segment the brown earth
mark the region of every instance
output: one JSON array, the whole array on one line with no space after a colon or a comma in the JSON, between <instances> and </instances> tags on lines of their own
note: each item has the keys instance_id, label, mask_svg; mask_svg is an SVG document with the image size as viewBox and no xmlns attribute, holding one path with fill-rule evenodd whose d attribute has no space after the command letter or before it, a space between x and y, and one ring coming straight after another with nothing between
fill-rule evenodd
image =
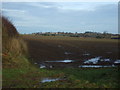
<instances>
[{"instance_id":1,"label":"brown earth","mask_svg":"<svg viewBox=\"0 0 120 90\"><path fill-rule=\"evenodd\" d=\"M84 61L88 59L93 58L98 56L102 56L102 58L107 58L111 59L111 62L107 63L109 62L101 63L102 64L109 64L115 60L120 59L120 57L118 55L118 42L117 40L105 39L86 38L65 37L59 36L43 36L27 35L23 35L23 38L27 41L30 57L31 60L38 63L46 61L61 60L69 59L71 60L75 60L74 64L80 64ZM70 65L70 66L74 63L61 63L61 65ZM91 55L84 55L82 54L88 53ZM50 63L55 65L57 64L55 63ZM65 54L65 52L68 52L68 54Z\"/></svg>"}]
</instances>

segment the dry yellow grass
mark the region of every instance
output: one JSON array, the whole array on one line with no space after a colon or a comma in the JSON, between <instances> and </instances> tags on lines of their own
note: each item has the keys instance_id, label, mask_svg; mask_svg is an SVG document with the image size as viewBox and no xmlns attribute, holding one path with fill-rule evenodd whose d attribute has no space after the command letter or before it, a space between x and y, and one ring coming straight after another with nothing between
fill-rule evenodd
<instances>
[{"instance_id":1,"label":"dry yellow grass","mask_svg":"<svg viewBox=\"0 0 120 90\"><path fill-rule=\"evenodd\" d=\"M2 20L2 57L3 55L2 60L4 65L7 66L8 63L12 65L14 61L15 62L19 63L22 61L17 61L18 59L16 58L20 57L28 55L27 54L27 46L25 42L20 36L15 27L9 20L4 17L0 17Z\"/></svg>"},{"instance_id":2,"label":"dry yellow grass","mask_svg":"<svg viewBox=\"0 0 120 90\"><path fill-rule=\"evenodd\" d=\"M8 48L9 52L15 53L13 54L16 55L20 55L24 53L25 55L27 52L27 48L26 44L22 39L18 38L12 38L8 43L6 46Z\"/></svg>"}]
</instances>

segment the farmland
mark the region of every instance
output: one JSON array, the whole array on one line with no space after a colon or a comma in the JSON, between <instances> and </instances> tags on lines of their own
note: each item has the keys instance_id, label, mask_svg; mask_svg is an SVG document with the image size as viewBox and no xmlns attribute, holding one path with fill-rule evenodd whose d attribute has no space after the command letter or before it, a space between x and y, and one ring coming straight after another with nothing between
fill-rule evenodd
<instances>
[{"instance_id":1,"label":"farmland","mask_svg":"<svg viewBox=\"0 0 120 90\"><path fill-rule=\"evenodd\" d=\"M70 67L72 64L75 68L75 66L80 65L86 60L91 59L89 58L101 57L101 59L110 59L110 62L102 62L98 64L103 64L108 65L112 64L115 60L119 60L120 59L118 55L118 40L105 39L87 38L70 37L58 36L41 36L27 35L22 37L26 40L28 46L30 57L31 60L36 63L40 63L46 61L66 60L73 60L76 62L64 65L62 62L61 66L59 62L60 67L66 67L68 65Z\"/></svg>"},{"instance_id":2,"label":"farmland","mask_svg":"<svg viewBox=\"0 0 120 90\"><path fill-rule=\"evenodd\" d=\"M80 65L86 60L93 57L102 56L102 58L108 58L112 61L109 63L99 63L102 65L107 65L112 64L115 60L119 59L118 52L118 42L117 40L105 39L85 38L68 37L60 36L54 37L56 36L45 36L27 35L23 35L21 36L27 43L29 53L29 57L28 62L29 60L32 64L33 65L27 68L23 68L19 69L20 73L17 69L6 70L8 69L3 70L5 77L2 77L6 80L7 78L8 83L4 82L4 86L5 88L7 84L9 87L23 87L30 88L28 87L37 88L114 88L119 87L118 82L119 84L119 71L118 67L94 68L76 68L76 66ZM77 62L71 63L48 63L44 65L52 65L56 67L50 69L49 67L43 68L43 69L39 67L40 63L46 61L52 61L63 60L66 59L74 60ZM51 78L51 80L57 80L55 81L47 82L47 80L43 82L45 83L40 82L45 78L47 79ZM14 71L15 75L11 73ZM13 83L11 83L11 78L13 81ZM87 55L88 52L91 55ZM18 80L17 76L18 77L20 78ZM22 84L20 83L25 82ZM17 80L13 80L13 79L15 79Z\"/></svg>"},{"instance_id":3,"label":"farmland","mask_svg":"<svg viewBox=\"0 0 120 90\"><path fill-rule=\"evenodd\" d=\"M25 35L21 35L21 38L26 42L28 49L28 58L24 57L25 56L20 56L16 58L12 57L13 59L17 61L17 65L20 65L20 67L14 65L8 66L3 69L3 88L114 88L119 87L118 82L119 84L119 72L118 67L95 68L78 68L78 66L83 64L84 61L93 58L100 56L102 56L102 58L108 58L112 61L105 63L107 62L100 63L98 64L105 65L111 65L114 61L119 59L118 54L118 42L117 40L105 39L85 38L70 37L58 36L43 36ZM63 62L53 63L48 61L66 60L64 59L73 60L76 62L65 63ZM40 68L39 64L43 64L45 63L46 67L47 68ZM50 69L49 67L50 65L54 66ZM47 61L49 62L45 62L46 61ZM18 63L21 62L23 63Z\"/></svg>"}]
</instances>

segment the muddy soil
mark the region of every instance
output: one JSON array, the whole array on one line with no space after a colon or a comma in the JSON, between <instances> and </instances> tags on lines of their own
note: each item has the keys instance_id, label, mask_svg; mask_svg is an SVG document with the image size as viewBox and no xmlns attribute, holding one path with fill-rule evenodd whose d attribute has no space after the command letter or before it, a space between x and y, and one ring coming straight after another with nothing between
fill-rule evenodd
<instances>
[{"instance_id":1,"label":"muddy soil","mask_svg":"<svg viewBox=\"0 0 120 90\"><path fill-rule=\"evenodd\" d=\"M31 35L27 35L22 37L26 40L28 45L28 50L30 55L30 59L34 61L34 62L40 66L40 64L50 68L51 65L51 68L56 67L77 67L80 65L86 65L90 64L90 65L94 64L99 65L113 65L116 60L120 60L120 58L118 54L118 41L110 40L92 39L94 40L87 38L70 38L68 37L67 39L63 37L61 38L56 37L36 36L38 37ZM89 62L91 63L83 63L86 61L96 57L100 57L97 63ZM55 62L54 61L58 61L62 60L74 60L74 62ZM47 61L53 61L53 62L45 62ZM105 60L107 61L104 61Z\"/></svg>"}]
</instances>

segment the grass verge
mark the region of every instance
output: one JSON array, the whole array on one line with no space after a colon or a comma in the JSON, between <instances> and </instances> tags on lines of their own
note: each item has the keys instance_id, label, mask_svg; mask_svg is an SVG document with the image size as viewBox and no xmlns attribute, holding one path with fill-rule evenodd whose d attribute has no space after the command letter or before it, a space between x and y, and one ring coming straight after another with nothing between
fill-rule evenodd
<instances>
[{"instance_id":1,"label":"grass verge","mask_svg":"<svg viewBox=\"0 0 120 90\"><path fill-rule=\"evenodd\" d=\"M59 69L51 69L53 70L45 69L38 69L37 67L33 66L28 66L30 67L20 68L14 68L8 69L10 68L3 69L3 87L6 88L6 87L13 88L118 88L118 69L116 68L110 68L92 69L82 69L78 68L78 69L73 68ZM58 81L42 83L39 82L44 78L65 78Z\"/></svg>"}]
</instances>

